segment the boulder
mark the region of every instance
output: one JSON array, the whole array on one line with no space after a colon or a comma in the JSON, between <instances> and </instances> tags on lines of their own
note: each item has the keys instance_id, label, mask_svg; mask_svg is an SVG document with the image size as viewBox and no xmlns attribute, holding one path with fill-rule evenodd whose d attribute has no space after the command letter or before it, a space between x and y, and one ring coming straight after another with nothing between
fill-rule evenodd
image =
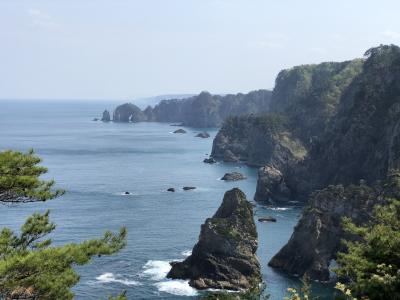
<instances>
[{"instance_id":1,"label":"boulder","mask_svg":"<svg viewBox=\"0 0 400 300\"><path fill-rule=\"evenodd\" d=\"M247 200L245 194L240 190L236 188L225 193L222 204L212 218L208 218L202 226L198 242L194 247L191 255L182 262L172 262L172 268L166 277L176 279L188 279L191 286L200 289L218 289L241 290L251 289L258 286L261 281L261 274L260 265L256 255L258 244L258 238L255 224L253 218L253 213L251 204Z\"/></svg>"},{"instance_id":2,"label":"boulder","mask_svg":"<svg viewBox=\"0 0 400 300\"><path fill-rule=\"evenodd\" d=\"M206 132L200 132L202 133L198 133L195 137L205 138L209 138L211 136Z\"/></svg>"},{"instance_id":3,"label":"boulder","mask_svg":"<svg viewBox=\"0 0 400 300\"><path fill-rule=\"evenodd\" d=\"M285 201L290 199L291 193L285 182L284 178L281 171L270 165L260 168L258 172L258 176L256 192L254 198L256 201L273 203L275 201Z\"/></svg>"},{"instance_id":4,"label":"boulder","mask_svg":"<svg viewBox=\"0 0 400 300\"><path fill-rule=\"evenodd\" d=\"M228 181L234 181L243 180L248 178L239 172L232 172L230 173L226 173L221 179L221 180Z\"/></svg>"},{"instance_id":5,"label":"boulder","mask_svg":"<svg viewBox=\"0 0 400 300\"><path fill-rule=\"evenodd\" d=\"M172 133L179 134L184 134L187 132L183 129L179 129L177 130L176 130Z\"/></svg>"},{"instance_id":6,"label":"boulder","mask_svg":"<svg viewBox=\"0 0 400 300\"><path fill-rule=\"evenodd\" d=\"M269 216L267 217L262 217L258 218L258 221L261 222L277 222L277 219L273 217Z\"/></svg>"},{"instance_id":7,"label":"boulder","mask_svg":"<svg viewBox=\"0 0 400 300\"><path fill-rule=\"evenodd\" d=\"M202 161L205 163L212 164L216 163L215 158L214 160L211 156L210 158L206 158Z\"/></svg>"},{"instance_id":8,"label":"boulder","mask_svg":"<svg viewBox=\"0 0 400 300\"><path fill-rule=\"evenodd\" d=\"M196 187L186 186L182 188L184 189L182 190L189 191L187 190L192 190L196 189Z\"/></svg>"},{"instance_id":9,"label":"boulder","mask_svg":"<svg viewBox=\"0 0 400 300\"><path fill-rule=\"evenodd\" d=\"M175 188L171 188L173 187L169 188L166 190L169 192L175 192Z\"/></svg>"}]
</instances>

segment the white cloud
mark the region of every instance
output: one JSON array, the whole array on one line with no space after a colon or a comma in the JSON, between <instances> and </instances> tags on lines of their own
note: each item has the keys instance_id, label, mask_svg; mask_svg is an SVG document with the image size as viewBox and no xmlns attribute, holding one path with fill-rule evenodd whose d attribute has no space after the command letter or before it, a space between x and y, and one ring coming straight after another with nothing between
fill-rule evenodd
<instances>
[{"instance_id":1,"label":"white cloud","mask_svg":"<svg viewBox=\"0 0 400 300\"><path fill-rule=\"evenodd\" d=\"M28 10L28 14L30 15L31 19L31 26L36 27L48 29L55 29L59 26L54 21L51 16L44 12L40 10L35 8L32 8Z\"/></svg>"},{"instance_id":2,"label":"white cloud","mask_svg":"<svg viewBox=\"0 0 400 300\"><path fill-rule=\"evenodd\" d=\"M394 40L400 40L400 32L395 31L391 30L384 30L386 31L382 32L382 35L387 38Z\"/></svg>"}]
</instances>

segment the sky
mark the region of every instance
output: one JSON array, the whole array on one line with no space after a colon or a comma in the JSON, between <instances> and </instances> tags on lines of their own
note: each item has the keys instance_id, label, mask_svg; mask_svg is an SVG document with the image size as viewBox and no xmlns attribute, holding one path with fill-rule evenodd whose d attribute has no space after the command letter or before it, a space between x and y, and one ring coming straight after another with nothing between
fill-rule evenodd
<instances>
[{"instance_id":1,"label":"sky","mask_svg":"<svg viewBox=\"0 0 400 300\"><path fill-rule=\"evenodd\" d=\"M127 99L167 94L191 94L206 90L212 93L236 93L265 88L272 89L276 75L280 70L301 64L318 63L324 61L341 61L363 56L364 51L380 44L400 44L400 1L396 0L278 0L54 0L0 0L0 99Z\"/></svg>"}]
</instances>

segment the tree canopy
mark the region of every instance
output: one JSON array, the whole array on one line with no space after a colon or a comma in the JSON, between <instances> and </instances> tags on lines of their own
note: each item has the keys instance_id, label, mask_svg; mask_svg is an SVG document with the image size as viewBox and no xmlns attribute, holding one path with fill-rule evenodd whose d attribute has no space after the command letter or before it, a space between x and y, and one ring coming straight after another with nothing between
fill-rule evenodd
<instances>
[{"instance_id":1,"label":"tree canopy","mask_svg":"<svg viewBox=\"0 0 400 300\"><path fill-rule=\"evenodd\" d=\"M40 179L40 176L47 173L47 168L38 165L42 160L31 150L26 153L8 150L6 151L0 152L0 202L5 203L19 203L43 201L56 198L65 192L62 190L51 190L54 184L54 180L46 181Z\"/></svg>"},{"instance_id":2,"label":"tree canopy","mask_svg":"<svg viewBox=\"0 0 400 300\"><path fill-rule=\"evenodd\" d=\"M43 300L66 299L73 299L73 292L69 289L79 281L79 276L72 267L87 264L93 256L109 255L115 253L125 246L127 231L123 226L117 234L107 231L101 239L86 240L80 243L72 243L61 246L53 246L49 234L55 230L56 226L50 220L48 211L41 213L36 213L29 217L22 226L18 234L7 228L3 228L0 232L0 299L38 299ZM43 181L38 178L47 172L46 168L38 165L42 160L31 151L25 153L13 151L0 152L0 202L7 203L18 203L42 201L55 198L64 192L60 190L52 190L55 181ZM126 299L126 295L122 294L114 299Z\"/></svg>"}]
</instances>

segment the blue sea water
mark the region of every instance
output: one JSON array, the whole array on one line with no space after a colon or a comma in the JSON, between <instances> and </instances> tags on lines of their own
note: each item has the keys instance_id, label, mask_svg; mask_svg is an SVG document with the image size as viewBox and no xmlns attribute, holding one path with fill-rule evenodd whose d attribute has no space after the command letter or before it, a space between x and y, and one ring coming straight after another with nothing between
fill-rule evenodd
<instances>
[{"instance_id":1,"label":"blue sea water","mask_svg":"<svg viewBox=\"0 0 400 300\"><path fill-rule=\"evenodd\" d=\"M185 128L188 134L171 134L177 128L161 123L116 124L91 121L94 117L98 117L104 108L113 109L117 104L111 102L57 101L0 101L0 150L11 149L25 151L32 148L43 158L43 165L49 168L49 173L44 177L56 179L57 187L67 190L66 195L52 201L11 206L0 205L0 228L7 226L16 230L31 213L50 209L52 220L58 225L52 237L55 244L62 244L100 237L106 229L117 231L122 225L128 228L128 246L116 255L93 259L89 265L76 267L82 279L73 289L76 299L106 299L110 295L126 289L129 299L198 299L201 293L190 287L186 281L170 280L165 278L171 260L184 259L197 241L201 225L207 217L212 216L220 204L225 191L234 187L240 187L251 201L255 192L257 170L238 164L205 164L201 161L210 153L216 129L207 129L212 137L208 139L194 138L199 129ZM299 285L298 279L277 272L267 266L268 261L288 240L301 213L301 206L268 207L256 203L255 216L275 216L277 223L257 223L260 247L258 253L270 300L282 299L286 293L286 288ZM248 176L247 180L229 183L219 180L225 172L239 171ZM316 286L323 300L329 288L323 285ZM195 191L183 191L182 186L197 186ZM170 187L176 188L177 192L173 193L165 191ZM132 195L123 195L128 190Z\"/></svg>"}]
</instances>

